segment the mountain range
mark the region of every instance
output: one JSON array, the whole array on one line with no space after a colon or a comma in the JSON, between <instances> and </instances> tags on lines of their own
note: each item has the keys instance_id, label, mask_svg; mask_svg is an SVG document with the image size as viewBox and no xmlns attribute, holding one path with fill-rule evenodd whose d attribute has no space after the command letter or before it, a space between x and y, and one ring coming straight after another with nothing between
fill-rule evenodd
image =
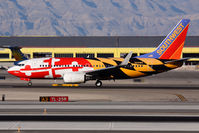
<instances>
[{"instance_id":1,"label":"mountain range","mask_svg":"<svg viewBox=\"0 0 199 133\"><path fill-rule=\"evenodd\" d=\"M71 36L163 36L167 35L180 19L185 18L191 19L191 22L188 35L196 36L199 35L198 27L199 27L199 0L0 0L0 36Z\"/></svg>"}]
</instances>

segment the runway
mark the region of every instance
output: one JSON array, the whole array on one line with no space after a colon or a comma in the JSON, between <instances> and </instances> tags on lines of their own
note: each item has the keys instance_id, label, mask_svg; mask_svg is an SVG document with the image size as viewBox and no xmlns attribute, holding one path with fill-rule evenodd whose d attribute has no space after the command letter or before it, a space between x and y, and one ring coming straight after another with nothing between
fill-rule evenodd
<instances>
[{"instance_id":1,"label":"runway","mask_svg":"<svg viewBox=\"0 0 199 133\"><path fill-rule=\"evenodd\" d=\"M62 83L62 80L33 80L33 87L26 87L26 81L22 81L14 76L8 75L5 71L1 71L1 75L4 75L6 78L6 80L0 80L0 96L4 94L6 101L17 101L15 100L24 101L38 101L40 96L69 96L69 101L73 102L86 101L94 102L96 101L100 102L107 101L111 102L114 101L126 101L124 102L133 101L140 101L145 102L143 101L160 102L174 102L179 101L183 102L187 101L192 102L199 102L199 81L198 83L199 75L199 71L172 71L144 78L141 79L141 82L136 82L132 79L128 80L104 81L103 82L103 86L100 88L95 88L94 81L90 81L85 84L82 84L78 87L56 87L51 85L54 83Z\"/></svg>"},{"instance_id":2,"label":"runway","mask_svg":"<svg viewBox=\"0 0 199 133\"><path fill-rule=\"evenodd\" d=\"M95 132L100 133L172 133L196 133L199 131L198 128L199 124L194 122L190 123L181 122L177 123L173 122L172 123L168 122L160 122L156 123L150 122L124 122L126 123L120 122L83 122L85 123L79 122L21 122L21 121L15 124L11 122L4 123L0 122L0 125L4 126L0 132L13 133L19 131L23 133L33 133L37 132L46 133L55 133L53 132L60 133L91 133Z\"/></svg>"},{"instance_id":3,"label":"runway","mask_svg":"<svg viewBox=\"0 0 199 133\"><path fill-rule=\"evenodd\" d=\"M22 114L29 115L47 115L68 116L199 116L199 108L198 103L188 102L185 103L181 102L79 102L57 103L48 103L24 101L25 102L1 102L0 105L0 114L1 116L6 115L24 115Z\"/></svg>"},{"instance_id":4,"label":"runway","mask_svg":"<svg viewBox=\"0 0 199 133\"><path fill-rule=\"evenodd\" d=\"M31 133L34 132L40 132L44 133L55 132L59 133L66 132L74 133L85 132L114 133L125 132L148 133L160 132L164 133L171 132L180 132L184 133L189 132L199 132L199 81L199 71L182 72L175 71L140 79L141 82L134 81L133 79L128 80L110 81L104 81L103 87L99 88L96 88L93 81L83 84L78 87L56 87L51 85L54 83L62 83L62 80L52 81L54 80L33 80L33 87L27 87L25 81L22 81L5 73L1 74L6 76L6 80L0 80L0 96L5 95L5 101L0 101L0 132L8 132L10 133L18 131ZM57 103L39 102L39 96L69 96L69 102L65 103Z\"/></svg>"},{"instance_id":5,"label":"runway","mask_svg":"<svg viewBox=\"0 0 199 133\"><path fill-rule=\"evenodd\" d=\"M72 132L76 133L83 132L97 132L102 133L109 132L113 133L122 132L138 132L142 133L149 132L158 132L162 133L173 132L199 132L199 108L198 103L164 102L107 102L80 102L58 103L45 103L25 101L24 102L20 102L1 102L0 109L0 131L15 132L20 129L21 132L41 132L43 133L57 131L61 133L66 132Z\"/></svg>"}]
</instances>

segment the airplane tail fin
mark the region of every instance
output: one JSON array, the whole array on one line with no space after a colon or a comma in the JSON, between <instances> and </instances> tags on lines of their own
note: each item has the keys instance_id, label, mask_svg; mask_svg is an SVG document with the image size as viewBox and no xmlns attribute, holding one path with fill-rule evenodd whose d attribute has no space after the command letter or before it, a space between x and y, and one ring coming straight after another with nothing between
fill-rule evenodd
<instances>
[{"instance_id":1,"label":"airplane tail fin","mask_svg":"<svg viewBox=\"0 0 199 133\"><path fill-rule=\"evenodd\" d=\"M21 47L15 46L4 46L0 48L9 48L11 50L12 54L17 62L20 61L29 59L26 57L25 56L21 51L21 49L20 51Z\"/></svg>"},{"instance_id":2,"label":"airplane tail fin","mask_svg":"<svg viewBox=\"0 0 199 133\"><path fill-rule=\"evenodd\" d=\"M181 57L182 51L184 44L188 29L190 20L188 19L182 19L166 37L157 48L156 50L150 53L139 56L137 57L140 58L148 58L165 59L180 59Z\"/></svg>"}]
</instances>

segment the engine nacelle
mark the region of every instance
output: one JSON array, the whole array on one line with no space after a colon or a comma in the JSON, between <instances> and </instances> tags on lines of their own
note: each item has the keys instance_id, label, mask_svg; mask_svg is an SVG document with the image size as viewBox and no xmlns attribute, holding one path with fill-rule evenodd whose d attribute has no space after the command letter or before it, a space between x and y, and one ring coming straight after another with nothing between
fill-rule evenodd
<instances>
[{"instance_id":1,"label":"engine nacelle","mask_svg":"<svg viewBox=\"0 0 199 133\"><path fill-rule=\"evenodd\" d=\"M63 79L65 84L66 83L83 83L87 80L86 79L85 77L86 77L84 73L65 73Z\"/></svg>"}]
</instances>

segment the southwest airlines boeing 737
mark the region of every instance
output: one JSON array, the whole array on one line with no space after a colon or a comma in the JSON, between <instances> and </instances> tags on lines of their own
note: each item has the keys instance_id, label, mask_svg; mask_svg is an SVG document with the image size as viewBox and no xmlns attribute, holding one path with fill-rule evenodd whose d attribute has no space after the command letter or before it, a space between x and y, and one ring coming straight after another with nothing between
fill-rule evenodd
<instances>
[{"instance_id":1,"label":"southwest airlines boeing 737","mask_svg":"<svg viewBox=\"0 0 199 133\"><path fill-rule=\"evenodd\" d=\"M155 51L142 55L136 57L132 57L132 52L128 53L128 55L124 58L39 58L29 59L21 52L19 47L3 47L8 48L12 51L13 56L15 57L16 61L14 66L8 69L8 73L18 77L22 80L28 81L28 85L31 86L32 84L31 79L63 79L64 83L84 83L90 80L96 80L95 86L99 87L102 86L102 80L106 80L127 79L140 77L147 76L154 74L165 72L169 70L177 68L182 66L183 62L188 59L181 59L181 55L189 25L190 19L182 19L166 37L157 48Z\"/></svg>"}]
</instances>

